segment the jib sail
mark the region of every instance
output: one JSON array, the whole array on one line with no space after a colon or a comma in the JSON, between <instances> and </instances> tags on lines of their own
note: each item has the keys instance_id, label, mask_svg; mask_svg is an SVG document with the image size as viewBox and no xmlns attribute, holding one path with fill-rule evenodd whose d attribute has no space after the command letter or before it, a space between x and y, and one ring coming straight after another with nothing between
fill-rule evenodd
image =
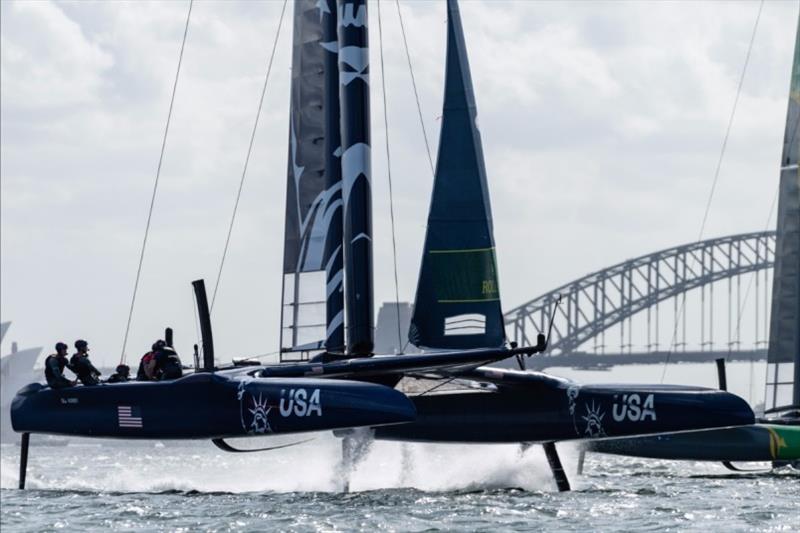
<instances>
[{"instance_id":1,"label":"jib sail","mask_svg":"<svg viewBox=\"0 0 800 533\"><path fill-rule=\"evenodd\" d=\"M444 105L436 169L421 269L417 289L414 311L409 332L409 341L421 347L463 349L483 347L500 347L505 341L504 321L502 317L491 210L480 134L477 125L477 113L463 32L457 2L448 0L448 29Z\"/></svg>"},{"instance_id":2,"label":"jib sail","mask_svg":"<svg viewBox=\"0 0 800 533\"><path fill-rule=\"evenodd\" d=\"M342 205L338 89L336 10L335 0L295 0L290 113L289 152L284 250L281 352L320 350L327 346L335 350L343 346L342 248Z\"/></svg>"},{"instance_id":3,"label":"jib sail","mask_svg":"<svg viewBox=\"0 0 800 533\"><path fill-rule=\"evenodd\" d=\"M772 305L768 358L765 409L773 412L792 407L800 408L800 311L800 175L797 170L800 157L800 138L797 133L800 122L800 20L795 48L781 167Z\"/></svg>"}]
</instances>

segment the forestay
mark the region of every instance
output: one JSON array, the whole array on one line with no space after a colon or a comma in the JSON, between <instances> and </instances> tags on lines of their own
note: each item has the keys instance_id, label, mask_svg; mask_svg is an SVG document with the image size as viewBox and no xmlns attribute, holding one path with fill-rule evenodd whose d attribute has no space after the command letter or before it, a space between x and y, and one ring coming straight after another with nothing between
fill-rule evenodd
<instances>
[{"instance_id":1,"label":"forestay","mask_svg":"<svg viewBox=\"0 0 800 533\"><path fill-rule=\"evenodd\" d=\"M448 1L448 26L446 72L444 104L436 170L421 269L418 283L415 307L409 333L409 340L417 346L457 349L500 346L506 341L501 308L491 211L481 139L477 124L477 113L459 10L455 2Z\"/></svg>"}]
</instances>

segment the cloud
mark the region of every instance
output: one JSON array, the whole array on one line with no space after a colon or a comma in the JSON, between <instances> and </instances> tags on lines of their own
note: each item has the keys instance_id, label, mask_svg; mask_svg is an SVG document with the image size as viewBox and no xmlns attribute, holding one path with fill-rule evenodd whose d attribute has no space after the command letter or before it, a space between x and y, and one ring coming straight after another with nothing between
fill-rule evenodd
<instances>
[{"instance_id":1,"label":"cloud","mask_svg":"<svg viewBox=\"0 0 800 533\"><path fill-rule=\"evenodd\" d=\"M5 109L10 112L29 111L40 115L79 112L79 107L96 100L107 82L105 74L113 66L113 58L96 43L89 41L78 24L69 18L56 4L41 2L13 2L5 6L4 18L8 17L3 26L2 43L2 86Z\"/></svg>"}]
</instances>

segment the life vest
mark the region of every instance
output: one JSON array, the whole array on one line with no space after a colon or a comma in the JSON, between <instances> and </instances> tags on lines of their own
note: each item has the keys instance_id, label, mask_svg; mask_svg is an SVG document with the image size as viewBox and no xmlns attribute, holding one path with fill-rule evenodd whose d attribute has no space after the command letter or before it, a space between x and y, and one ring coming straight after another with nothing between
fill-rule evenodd
<instances>
[{"instance_id":1,"label":"life vest","mask_svg":"<svg viewBox=\"0 0 800 533\"><path fill-rule=\"evenodd\" d=\"M66 357L60 357L56 354L51 354L46 358L45 363L45 374L48 379L51 379L55 377L55 375L52 370L51 363L52 359L56 361L59 369L60 375L63 375L63 372L67 365L67 361Z\"/></svg>"},{"instance_id":2,"label":"life vest","mask_svg":"<svg viewBox=\"0 0 800 533\"><path fill-rule=\"evenodd\" d=\"M72 384L63 374L64 370L67 366L67 361L66 357L60 357L56 354L50 354L45 361L45 375L47 383L52 387L58 387L67 386ZM58 369L58 373L54 372L51 364L53 360L56 362Z\"/></svg>"},{"instance_id":3,"label":"life vest","mask_svg":"<svg viewBox=\"0 0 800 533\"><path fill-rule=\"evenodd\" d=\"M151 351L142 356L137 374L137 380L143 381L154 380L155 378L154 372L155 370L155 353Z\"/></svg>"},{"instance_id":4,"label":"life vest","mask_svg":"<svg viewBox=\"0 0 800 533\"><path fill-rule=\"evenodd\" d=\"M77 353L72 356L70 363L70 369L77 375L79 380L85 385L95 385L99 383L98 377L100 374L90 361L88 356Z\"/></svg>"}]
</instances>

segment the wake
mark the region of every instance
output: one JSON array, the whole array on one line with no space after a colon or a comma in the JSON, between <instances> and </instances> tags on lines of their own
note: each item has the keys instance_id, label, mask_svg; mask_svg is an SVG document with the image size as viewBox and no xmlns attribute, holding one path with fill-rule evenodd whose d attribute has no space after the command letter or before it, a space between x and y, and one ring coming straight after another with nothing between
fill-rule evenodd
<instances>
[{"instance_id":1,"label":"wake","mask_svg":"<svg viewBox=\"0 0 800 533\"><path fill-rule=\"evenodd\" d=\"M254 454L227 454L218 450L209 442L124 443L81 439L64 446L31 446L28 473L28 488L35 489L121 493L141 492L154 493L180 492L185 494L244 493L340 492L343 488L340 460L340 440L327 433L317 435L313 441L289 448ZM519 445L451 445L374 442L365 459L357 465L350 478L350 492L408 488L431 492L474 491L517 488L529 491L555 491L545 457L540 447L534 446L521 455ZM19 447L2 446L0 488L13 490L17 485ZM573 472L577 454L574 447L563 444L560 448L568 471Z\"/></svg>"}]
</instances>

